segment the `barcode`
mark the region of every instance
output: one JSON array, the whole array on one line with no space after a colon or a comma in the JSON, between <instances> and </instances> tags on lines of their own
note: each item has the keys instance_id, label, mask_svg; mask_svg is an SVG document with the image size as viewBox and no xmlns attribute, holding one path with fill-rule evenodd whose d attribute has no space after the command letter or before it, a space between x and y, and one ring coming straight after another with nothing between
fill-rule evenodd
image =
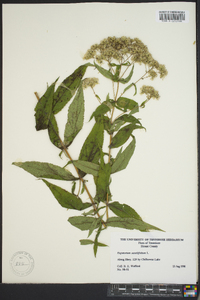
<instances>
[{"instance_id":1,"label":"barcode","mask_svg":"<svg viewBox=\"0 0 200 300\"><path fill-rule=\"evenodd\" d=\"M185 13L170 13L168 14L164 13L164 14L162 13L160 14L159 15L159 20L164 21L185 21Z\"/></svg>"},{"instance_id":2,"label":"barcode","mask_svg":"<svg viewBox=\"0 0 200 300\"><path fill-rule=\"evenodd\" d=\"M189 12L187 11L157 11L156 14L156 21L159 22L189 22Z\"/></svg>"}]
</instances>

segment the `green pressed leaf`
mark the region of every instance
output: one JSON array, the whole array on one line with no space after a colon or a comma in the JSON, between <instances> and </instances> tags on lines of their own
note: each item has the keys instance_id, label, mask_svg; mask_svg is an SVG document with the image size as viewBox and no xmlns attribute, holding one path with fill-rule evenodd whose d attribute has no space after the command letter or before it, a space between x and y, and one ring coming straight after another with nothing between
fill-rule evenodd
<instances>
[{"instance_id":1,"label":"green pressed leaf","mask_svg":"<svg viewBox=\"0 0 200 300\"><path fill-rule=\"evenodd\" d=\"M129 115L125 114L123 115L118 118L117 118L113 124L117 121L119 121L119 120L124 122L124 123L126 122L134 124L140 124L141 126L141 122L138 120L140 119L138 119L133 116L129 114L127 114Z\"/></svg>"},{"instance_id":2,"label":"green pressed leaf","mask_svg":"<svg viewBox=\"0 0 200 300\"><path fill-rule=\"evenodd\" d=\"M60 149L62 149L62 147L59 136L59 132L57 122L55 116L52 114L51 114L48 126L48 131L49 137L51 141L54 145Z\"/></svg>"},{"instance_id":3,"label":"green pressed leaf","mask_svg":"<svg viewBox=\"0 0 200 300\"><path fill-rule=\"evenodd\" d=\"M54 91L56 80L51 86L47 88L47 90L44 95L40 98L35 108L35 112L36 128L37 131L45 129L49 128L48 127L49 122L52 110L53 100Z\"/></svg>"},{"instance_id":4,"label":"green pressed leaf","mask_svg":"<svg viewBox=\"0 0 200 300\"><path fill-rule=\"evenodd\" d=\"M101 210L107 207L105 206L95 209L91 209L91 210L87 212L83 212L84 217L85 216L92 215L94 216L95 215Z\"/></svg>"},{"instance_id":5,"label":"green pressed leaf","mask_svg":"<svg viewBox=\"0 0 200 300\"><path fill-rule=\"evenodd\" d=\"M95 239L93 248L94 254L95 258L96 256L98 247L98 243Z\"/></svg>"},{"instance_id":6,"label":"green pressed leaf","mask_svg":"<svg viewBox=\"0 0 200 300\"><path fill-rule=\"evenodd\" d=\"M133 96L135 96L137 93L137 88L135 83L132 83L126 87L123 92L123 94L133 86L135 87L135 92Z\"/></svg>"},{"instance_id":7,"label":"green pressed leaf","mask_svg":"<svg viewBox=\"0 0 200 300\"><path fill-rule=\"evenodd\" d=\"M73 182L72 188L71 191L73 195L76 187L76 182Z\"/></svg>"},{"instance_id":8,"label":"green pressed leaf","mask_svg":"<svg viewBox=\"0 0 200 300\"><path fill-rule=\"evenodd\" d=\"M131 114L135 114L135 113L139 112L139 106L135 106L129 113L131 116Z\"/></svg>"},{"instance_id":9,"label":"green pressed leaf","mask_svg":"<svg viewBox=\"0 0 200 300\"><path fill-rule=\"evenodd\" d=\"M83 194L85 190L85 184L83 183L82 185L81 194Z\"/></svg>"},{"instance_id":10,"label":"green pressed leaf","mask_svg":"<svg viewBox=\"0 0 200 300\"><path fill-rule=\"evenodd\" d=\"M114 78L113 74L108 70L105 69L94 62L94 65L99 72L105 77L114 81L116 81Z\"/></svg>"},{"instance_id":11,"label":"green pressed leaf","mask_svg":"<svg viewBox=\"0 0 200 300\"><path fill-rule=\"evenodd\" d=\"M93 251L94 249L94 255L96 258L97 251L99 246L102 247L108 246L102 243L99 243L98 240L100 234L102 230L102 226L101 222L97 232L94 242Z\"/></svg>"},{"instance_id":12,"label":"green pressed leaf","mask_svg":"<svg viewBox=\"0 0 200 300\"><path fill-rule=\"evenodd\" d=\"M71 224L72 225L83 231L86 230L90 230L91 226L96 218L90 217L80 216L76 216L74 217L70 217L68 220ZM96 227L97 228L99 227L101 220L100 222L100 218L99 221Z\"/></svg>"},{"instance_id":13,"label":"green pressed leaf","mask_svg":"<svg viewBox=\"0 0 200 300\"><path fill-rule=\"evenodd\" d=\"M100 121L96 122L87 138L86 139L83 145L79 156L79 160L81 160L96 163L94 164L98 164L103 143L104 126L103 121ZM85 172L81 171L80 174L80 176L84 176L85 174Z\"/></svg>"},{"instance_id":14,"label":"green pressed leaf","mask_svg":"<svg viewBox=\"0 0 200 300\"><path fill-rule=\"evenodd\" d=\"M102 247L107 247L107 245L103 243L97 242L97 246Z\"/></svg>"},{"instance_id":15,"label":"green pressed leaf","mask_svg":"<svg viewBox=\"0 0 200 300\"><path fill-rule=\"evenodd\" d=\"M125 114L121 116L116 119L110 127L109 130L110 133L112 133L119 130L125 123L140 124L139 128L141 128L141 126L142 126L140 121L138 120L140 119L138 119L133 116L129 114Z\"/></svg>"},{"instance_id":16,"label":"green pressed leaf","mask_svg":"<svg viewBox=\"0 0 200 300\"><path fill-rule=\"evenodd\" d=\"M110 133L114 133L114 132L119 130L121 126L123 126L125 122L122 120L117 119L117 121L116 119L110 127Z\"/></svg>"},{"instance_id":17,"label":"green pressed leaf","mask_svg":"<svg viewBox=\"0 0 200 300\"><path fill-rule=\"evenodd\" d=\"M78 160L77 161L73 161L73 164L79 169L84 172L88 174L90 174L94 176L98 176L99 167L100 166L91 162Z\"/></svg>"},{"instance_id":18,"label":"green pressed leaf","mask_svg":"<svg viewBox=\"0 0 200 300\"><path fill-rule=\"evenodd\" d=\"M107 191L109 184L111 171L111 167L110 163L105 164L102 156L97 178L96 179L96 194L95 198L99 203L100 201L104 202L108 199L106 199L107 195Z\"/></svg>"},{"instance_id":19,"label":"green pressed leaf","mask_svg":"<svg viewBox=\"0 0 200 300\"><path fill-rule=\"evenodd\" d=\"M150 230L155 230L164 231L160 229L159 228L144 222L144 221L134 218L124 218L116 217L112 217L107 219L106 225L112 227L116 227L128 229L132 230L134 229L139 230L144 232L148 232Z\"/></svg>"},{"instance_id":20,"label":"green pressed leaf","mask_svg":"<svg viewBox=\"0 0 200 300\"><path fill-rule=\"evenodd\" d=\"M134 218L139 220L143 220L141 218L134 209L129 206L125 204L121 204L118 202L110 202L109 205L110 210L112 210L118 217L125 218Z\"/></svg>"},{"instance_id":21,"label":"green pressed leaf","mask_svg":"<svg viewBox=\"0 0 200 300\"><path fill-rule=\"evenodd\" d=\"M85 216L94 215L95 213L95 209L94 208L92 209L87 212L83 212L82 215Z\"/></svg>"},{"instance_id":22,"label":"green pressed leaf","mask_svg":"<svg viewBox=\"0 0 200 300\"><path fill-rule=\"evenodd\" d=\"M89 230L88 237L91 235L94 230L98 227L99 223L99 219L95 218L92 224L91 225L90 229Z\"/></svg>"},{"instance_id":23,"label":"green pressed leaf","mask_svg":"<svg viewBox=\"0 0 200 300\"><path fill-rule=\"evenodd\" d=\"M114 81L119 81L119 76L121 68L121 65L116 65L116 69L115 73L113 77Z\"/></svg>"},{"instance_id":24,"label":"green pressed leaf","mask_svg":"<svg viewBox=\"0 0 200 300\"><path fill-rule=\"evenodd\" d=\"M66 147L70 145L83 126L84 116L84 98L82 85L80 84L75 97L69 108L68 113L68 120L65 127L64 138L64 143Z\"/></svg>"},{"instance_id":25,"label":"green pressed leaf","mask_svg":"<svg viewBox=\"0 0 200 300\"><path fill-rule=\"evenodd\" d=\"M101 232L102 228L101 223L100 225L97 232L94 242L93 250L94 252L94 256L96 257L98 246L98 238Z\"/></svg>"},{"instance_id":26,"label":"green pressed leaf","mask_svg":"<svg viewBox=\"0 0 200 300\"><path fill-rule=\"evenodd\" d=\"M111 123L109 118L107 116L103 116L103 117L104 131L105 129L108 133L109 135L110 133Z\"/></svg>"},{"instance_id":27,"label":"green pressed leaf","mask_svg":"<svg viewBox=\"0 0 200 300\"><path fill-rule=\"evenodd\" d=\"M82 245L86 245L93 244L95 243L91 240L87 239L82 239L81 241L80 239L80 244Z\"/></svg>"},{"instance_id":28,"label":"green pressed leaf","mask_svg":"<svg viewBox=\"0 0 200 300\"><path fill-rule=\"evenodd\" d=\"M86 202L82 204L82 209L81 210L87 209L88 208L92 206L92 205L93 204L89 203Z\"/></svg>"},{"instance_id":29,"label":"green pressed leaf","mask_svg":"<svg viewBox=\"0 0 200 300\"><path fill-rule=\"evenodd\" d=\"M88 66L93 66L92 64L88 63L83 65L82 65L74 71L71 75L67 77L57 89L55 93L54 92L53 105L53 113L56 114L68 103L75 93L75 92L79 86L84 75Z\"/></svg>"},{"instance_id":30,"label":"green pressed leaf","mask_svg":"<svg viewBox=\"0 0 200 300\"><path fill-rule=\"evenodd\" d=\"M134 66L135 65L133 65L129 74L126 78L123 78L119 79L119 82L123 84L125 84L129 82L133 74Z\"/></svg>"},{"instance_id":31,"label":"green pressed leaf","mask_svg":"<svg viewBox=\"0 0 200 300\"><path fill-rule=\"evenodd\" d=\"M110 99L109 92L106 97L106 101L109 101Z\"/></svg>"},{"instance_id":32,"label":"green pressed leaf","mask_svg":"<svg viewBox=\"0 0 200 300\"><path fill-rule=\"evenodd\" d=\"M99 105L93 113L90 118L90 120L94 117L96 117L101 116L105 114L109 111L110 111L110 110L109 106L108 106L106 101L105 101L100 105Z\"/></svg>"},{"instance_id":33,"label":"green pressed leaf","mask_svg":"<svg viewBox=\"0 0 200 300\"><path fill-rule=\"evenodd\" d=\"M124 108L125 110L129 109L127 110L132 110L136 108L137 106L138 108L138 103L131 99L124 97L119 97L117 100L117 104L120 108Z\"/></svg>"},{"instance_id":34,"label":"green pressed leaf","mask_svg":"<svg viewBox=\"0 0 200 300\"><path fill-rule=\"evenodd\" d=\"M47 181L43 179L43 181L49 188L61 206L66 208L69 209L82 210L86 208L91 206L91 204L89 203L83 203L79 197L77 197L74 195L65 190L60 187L50 183Z\"/></svg>"},{"instance_id":35,"label":"green pressed leaf","mask_svg":"<svg viewBox=\"0 0 200 300\"><path fill-rule=\"evenodd\" d=\"M111 173L119 172L120 171L126 168L129 162L129 161L133 154L135 149L136 142L134 137L132 141L126 148L122 153L122 149L119 151L113 164L111 169Z\"/></svg>"},{"instance_id":36,"label":"green pressed leaf","mask_svg":"<svg viewBox=\"0 0 200 300\"><path fill-rule=\"evenodd\" d=\"M146 103L150 100L149 99L145 100L145 101L141 103L140 107L143 108L145 108Z\"/></svg>"},{"instance_id":37,"label":"green pressed leaf","mask_svg":"<svg viewBox=\"0 0 200 300\"><path fill-rule=\"evenodd\" d=\"M111 143L109 147L112 148L116 148L122 146L129 138L132 133L133 129L134 131L135 126L134 124L130 124L128 125L127 125L120 129L113 138Z\"/></svg>"},{"instance_id":38,"label":"green pressed leaf","mask_svg":"<svg viewBox=\"0 0 200 300\"><path fill-rule=\"evenodd\" d=\"M58 166L54 165L50 163L46 163L33 161L30 161L26 162L16 162L12 164L15 165L21 168L38 178L45 178L54 179L72 181L72 180L76 180L79 179L75 177L67 170Z\"/></svg>"}]
</instances>

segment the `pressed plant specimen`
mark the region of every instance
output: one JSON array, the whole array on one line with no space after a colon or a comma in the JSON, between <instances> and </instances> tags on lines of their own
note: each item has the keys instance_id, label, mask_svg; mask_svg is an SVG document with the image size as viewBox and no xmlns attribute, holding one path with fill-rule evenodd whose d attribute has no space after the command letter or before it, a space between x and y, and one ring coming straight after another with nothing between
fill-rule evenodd
<instances>
[{"instance_id":1,"label":"pressed plant specimen","mask_svg":"<svg viewBox=\"0 0 200 300\"><path fill-rule=\"evenodd\" d=\"M93 245L95 257L98 247L107 246L99 241L100 233L108 227L117 227L131 230L135 229L141 231L162 230L145 222L133 208L124 203L120 203L113 198L110 186L112 174L125 170L134 152L136 142L133 134L135 130L144 128L141 123L140 119L136 117L140 110L144 108L147 102L152 98L159 99L159 93L152 86L146 85L141 86L140 93L146 95L146 99L140 104L130 97L125 97L126 93L132 93L133 97L137 94L137 83L147 78L154 79L158 76L163 79L167 74L166 68L152 57L146 45L137 38L122 37L109 37L90 47L84 56L84 60L91 60L91 62L81 65L56 88L57 79L49 86L41 98L35 93L38 99L35 109L36 131L47 129L50 140L67 158L62 168L51 163L31 161L12 163L38 178L42 179L62 207L78 211L80 215L69 217L68 221L78 229L89 232L87 238L80 240L81 245ZM80 147L79 157L74 157L70 151L70 147L74 140L78 139L84 126L85 103L91 105L84 100L84 88L92 88L97 105L90 118L91 131ZM103 76L110 83L111 89L106 95L105 99L95 93L95 86L100 82L98 77L85 77L88 68L93 68L99 77ZM56 115L64 108L68 104L67 117L63 139L60 135ZM45 179L53 179L72 182L72 187L70 191L63 189ZM137 78L134 69L137 63L143 70L143 75ZM91 179L95 187L95 195L90 192L87 183ZM74 168L74 172L69 170L70 163ZM87 201L82 200L84 194L87 194ZM109 138L105 140L106 134ZM90 236L95 236L92 240Z\"/></svg>"}]
</instances>

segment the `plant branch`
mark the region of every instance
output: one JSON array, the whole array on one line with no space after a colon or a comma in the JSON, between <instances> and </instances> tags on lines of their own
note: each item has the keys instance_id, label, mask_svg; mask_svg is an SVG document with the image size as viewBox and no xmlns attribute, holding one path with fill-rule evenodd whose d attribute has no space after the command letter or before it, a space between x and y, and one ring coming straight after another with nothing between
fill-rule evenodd
<instances>
[{"instance_id":1,"label":"plant branch","mask_svg":"<svg viewBox=\"0 0 200 300\"><path fill-rule=\"evenodd\" d=\"M120 78L121 79L124 75L130 66L131 65L128 65L122 74Z\"/></svg>"},{"instance_id":2,"label":"plant branch","mask_svg":"<svg viewBox=\"0 0 200 300\"><path fill-rule=\"evenodd\" d=\"M85 188L86 191L92 204L94 209L97 213L97 215L100 219L101 217L99 213L98 212L97 208L92 196L91 195L83 179L80 175L77 167L73 164L73 160L68 151L62 140L58 134L56 133L59 139L61 145L65 154L69 159L72 163L76 171L80 181L84 184ZM37 92L34 93L38 101L40 99ZM104 227L106 227L106 226L103 220L101 219L101 221ZM53 128L53 125L52 126Z\"/></svg>"},{"instance_id":3,"label":"plant branch","mask_svg":"<svg viewBox=\"0 0 200 300\"><path fill-rule=\"evenodd\" d=\"M144 73L144 75L139 78L135 83L136 84L137 83L142 79L144 79L144 77L147 73L148 74L149 71L153 69L153 68L152 66L149 70Z\"/></svg>"}]
</instances>

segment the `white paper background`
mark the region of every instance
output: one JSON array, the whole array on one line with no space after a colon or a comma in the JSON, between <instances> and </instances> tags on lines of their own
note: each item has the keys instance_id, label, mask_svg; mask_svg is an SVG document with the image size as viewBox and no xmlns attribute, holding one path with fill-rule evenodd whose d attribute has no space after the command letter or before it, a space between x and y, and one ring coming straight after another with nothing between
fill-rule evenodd
<instances>
[{"instance_id":1,"label":"white paper background","mask_svg":"<svg viewBox=\"0 0 200 300\"><path fill-rule=\"evenodd\" d=\"M99 249L96 259L91 246L79 246L79 239L87 238L87 233L72 227L67 220L74 212L67 211L60 206L45 185L21 169L11 165L15 160L28 161L32 160L49 162L63 166L63 162L58 156L59 151L50 143L46 131L35 132L34 108L36 104L35 91L41 96L45 91L47 83L51 84L60 75L59 83L83 63L82 56L90 46L108 36L123 36L138 37L146 44L155 59L166 65L169 73L165 80L158 79L152 82L145 81L144 84L152 84L160 93L161 97L159 101L151 101L139 115L148 132L138 131L136 135L136 151L126 170L113 175L112 188L113 200L131 205L145 221L159 227L168 232L197 232L197 199L196 90L196 46L193 44L196 38L195 27L195 3L169 3L137 4L120 4L94 3L55 5L32 4L12 5L3 5L3 53L4 57L3 108L3 282L90 283L109 283L110 254L109 247ZM35 260L34 270L26 277L17 277L11 270L9 262L16 251L28 251ZM156 23L156 10L173 10L189 10L189 23ZM86 121L97 104L92 93L87 90L85 98L87 103ZM70 152L73 158L77 157L84 138L74 143ZM122 230L110 228L102 233L101 242L109 244L111 232ZM100 84L96 92L100 95L106 95L110 85L103 89ZM65 112L60 114L60 120L65 122ZM86 135L90 129L89 122L84 130ZM104 84L103 78L99 75L100 83ZM142 97L138 96L137 100L142 102ZM134 71L141 72L137 66ZM135 76L135 81L140 76Z\"/></svg>"}]
</instances>

